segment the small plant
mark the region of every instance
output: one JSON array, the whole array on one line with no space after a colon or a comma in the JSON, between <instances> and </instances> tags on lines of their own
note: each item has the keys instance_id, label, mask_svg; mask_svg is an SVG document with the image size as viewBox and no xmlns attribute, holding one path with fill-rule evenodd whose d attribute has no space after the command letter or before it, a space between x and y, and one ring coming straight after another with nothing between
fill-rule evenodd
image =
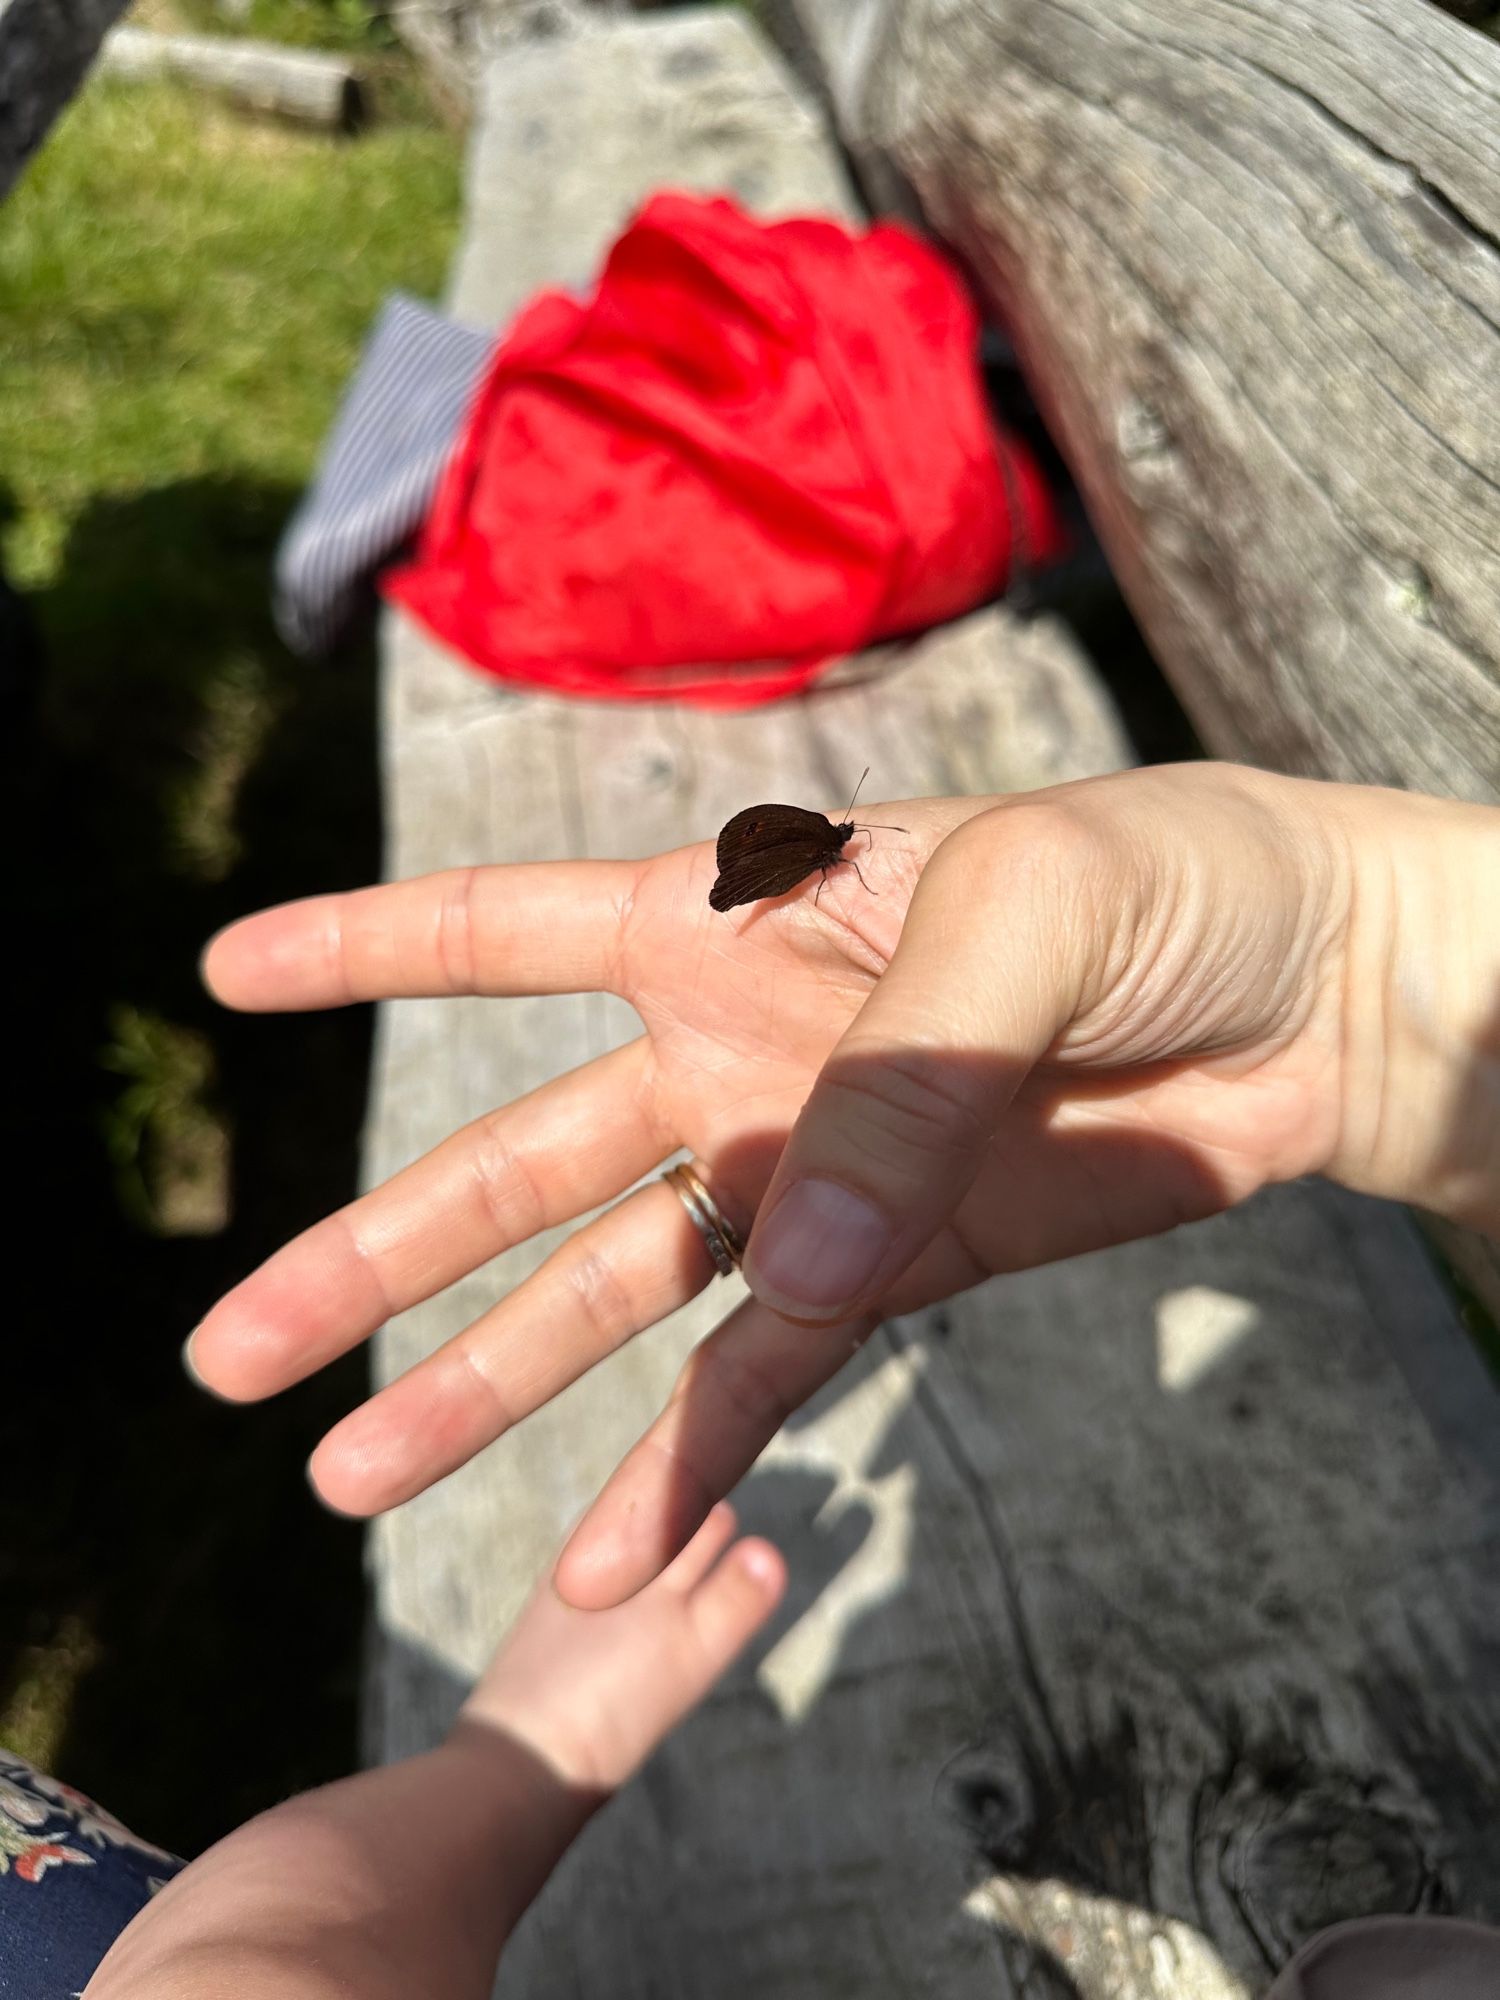
<instances>
[{"instance_id":1,"label":"small plant","mask_svg":"<svg viewBox=\"0 0 1500 2000\"><path fill-rule=\"evenodd\" d=\"M202 1036L128 1004L120 1004L110 1015L111 1042L101 1055L102 1066L125 1080L105 1118L105 1141L116 1172L122 1205L140 1226L161 1235L196 1235L216 1233L227 1220L229 1151L226 1131L207 1100L215 1076L212 1049Z\"/></svg>"}]
</instances>

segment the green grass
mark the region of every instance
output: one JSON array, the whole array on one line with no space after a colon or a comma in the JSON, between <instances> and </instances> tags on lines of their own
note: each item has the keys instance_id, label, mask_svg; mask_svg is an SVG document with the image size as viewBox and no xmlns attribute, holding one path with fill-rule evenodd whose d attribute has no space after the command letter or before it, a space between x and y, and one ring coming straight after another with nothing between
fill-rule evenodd
<instances>
[{"instance_id":1,"label":"green grass","mask_svg":"<svg viewBox=\"0 0 1500 2000\"><path fill-rule=\"evenodd\" d=\"M360 1012L277 1021L223 1016L200 990L195 958L216 925L259 903L369 878L380 866L372 662L367 642L327 666L295 663L273 638L267 605L270 561L378 304L393 286L432 296L441 287L458 217L459 140L430 121L380 124L355 141L313 137L258 122L173 87L93 84L65 117L0 216L0 550L38 629L41 663L0 662L0 792L7 818L13 1019L10 1150L22 1184L10 1220L23 1260L0 1383L0 1737L99 1795L154 1837L192 1850L256 1808L353 1760L356 1650L362 1610L358 1532L317 1512L299 1474L318 1431L360 1392L359 1359L261 1410L228 1411L190 1389L176 1359L181 1339L215 1296L278 1242L353 1191L369 1028Z\"/></svg>"},{"instance_id":2,"label":"green grass","mask_svg":"<svg viewBox=\"0 0 1500 2000\"><path fill-rule=\"evenodd\" d=\"M456 221L456 146L451 134L406 126L378 127L354 143L267 127L169 86L93 86L73 109L0 219L0 301L6 320L5 399L0 411L0 464L8 467L22 518L10 537L10 556L22 583L45 581L56 565L67 524L90 498L160 487L169 477L248 476L277 485L300 485L375 306L392 285L431 294L440 288Z\"/></svg>"},{"instance_id":3,"label":"green grass","mask_svg":"<svg viewBox=\"0 0 1500 2000\"><path fill-rule=\"evenodd\" d=\"M174 0L173 12L196 31L221 31L228 27L235 32L288 45L359 52L393 47L396 41L387 8L361 0L245 0L244 9L228 16L211 0Z\"/></svg>"}]
</instances>

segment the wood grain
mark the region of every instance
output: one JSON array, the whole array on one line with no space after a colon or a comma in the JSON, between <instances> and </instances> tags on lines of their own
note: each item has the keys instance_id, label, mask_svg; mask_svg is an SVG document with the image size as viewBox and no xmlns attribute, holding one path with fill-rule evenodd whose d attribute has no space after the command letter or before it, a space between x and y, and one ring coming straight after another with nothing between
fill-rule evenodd
<instances>
[{"instance_id":1,"label":"wood grain","mask_svg":"<svg viewBox=\"0 0 1500 2000\"><path fill-rule=\"evenodd\" d=\"M1009 324L1136 614L1204 738L1216 752L1302 773L1389 783L1476 799L1500 799L1500 44L1411 0L792 0L856 158L904 178L934 226L963 253L990 302Z\"/></svg>"}]
</instances>

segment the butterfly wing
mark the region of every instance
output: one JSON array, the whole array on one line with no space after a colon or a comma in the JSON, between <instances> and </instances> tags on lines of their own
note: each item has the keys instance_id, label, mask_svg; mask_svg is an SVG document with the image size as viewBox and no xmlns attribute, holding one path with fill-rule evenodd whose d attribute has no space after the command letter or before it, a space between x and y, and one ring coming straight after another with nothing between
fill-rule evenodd
<instances>
[{"instance_id":1,"label":"butterfly wing","mask_svg":"<svg viewBox=\"0 0 1500 2000\"><path fill-rule=\"evenodd\" d=\"M726 911L741 904L786 894L813 872L836 861L842 844L834 827L825 816L806 809L770 804L746 808L728 821L720 833L717 846L718 876L710 892L710 905L717 911Z\"/></svg>"}]
</instances>

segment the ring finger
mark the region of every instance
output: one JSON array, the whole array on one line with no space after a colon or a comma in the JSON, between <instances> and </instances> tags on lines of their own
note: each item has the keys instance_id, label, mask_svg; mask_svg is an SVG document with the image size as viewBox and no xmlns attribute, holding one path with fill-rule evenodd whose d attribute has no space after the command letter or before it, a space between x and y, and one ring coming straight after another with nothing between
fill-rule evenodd
<instances>
[{"instance_id":1,"label":"ring finger","mask_svg":"<svg viewBox=\"0 0 1500 2000\"><path fill-rule=\"evenodd\" d=\"M308 1471L320 1496L338 1511L363 1517L399 1505L460 1466L641 1331L654 1325L702 1291L716 1272L703 1237L672 1188L655 1180L570 1236L531 1276L494 1307L335 1426L313 1453Z\"/></svg>"}]
</instances>

